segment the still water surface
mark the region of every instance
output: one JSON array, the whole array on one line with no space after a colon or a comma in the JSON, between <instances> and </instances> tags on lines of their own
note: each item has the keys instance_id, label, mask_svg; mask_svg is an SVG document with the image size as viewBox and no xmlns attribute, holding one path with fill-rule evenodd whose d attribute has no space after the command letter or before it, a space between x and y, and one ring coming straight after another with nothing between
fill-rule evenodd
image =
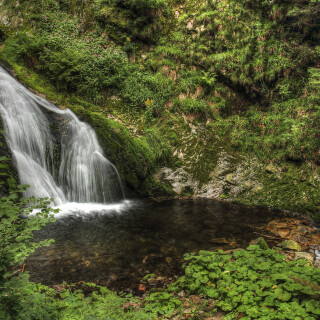
<instances>
[{"instance_id":1,"label":"still water surface","mask_svg":"<svg viewBox=\"0 0 320 320\"><path fill-rule=\"evenodd\" d=\"M280 215L266 209L250 208L238 205L204 199L202 200L170 200L158 203L154 202L125 202L120 205L111 206L102 210L98 206L96 211L89 213L81 210L81 204L73 213L59 215L56 222L47 226L35 235L36 240L51 238L56 240L50 247L42 248L28 258L26 267L30 272L31 280L49 284L84 281L94 282L114 288L123 289L134 287L145 274L152 273L169 276L179 274L184 253L205 249L209 250L217 248L227 249L247 246L250 240L257 238L269 221Z\"/></svg>"}]
</instances>

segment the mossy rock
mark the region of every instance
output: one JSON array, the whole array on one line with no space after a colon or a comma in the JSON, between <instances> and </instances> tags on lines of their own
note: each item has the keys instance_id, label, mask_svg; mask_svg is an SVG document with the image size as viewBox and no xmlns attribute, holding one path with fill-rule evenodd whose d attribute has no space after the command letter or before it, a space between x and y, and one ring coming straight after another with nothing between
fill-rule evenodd
<instances>
[{"instance_id":1,"label":"mossy rock","mask_svg":"<svg viewBox=\"0 0 320 320\"><path fill-rule=\"evenodd\" d=\"M268 249L269 249L269 247L264 238L262 237L260 237L256 239L251 241L250 244L251 245L259 245L260 248L265 250Z\"/></svg>"},{"instance_id":2,"label":"mossy rock","mask_svg":"<svg viewBox=\"0 0 320 320\"><path fill-rule=\"evenodd\" d=\"M287 240L283 242L282 241L281 246L284 250L285 249L296 251L301 251L302 249L300 245L295 241L291 240Z\"/></svg>"}]
</instances>

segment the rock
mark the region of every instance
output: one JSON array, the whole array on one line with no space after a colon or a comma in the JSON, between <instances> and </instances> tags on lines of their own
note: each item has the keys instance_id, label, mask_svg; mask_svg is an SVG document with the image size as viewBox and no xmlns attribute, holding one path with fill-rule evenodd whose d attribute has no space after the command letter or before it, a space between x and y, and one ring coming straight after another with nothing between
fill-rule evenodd
<instances>
[{"instance_id":1,"label":"rock","mask_svg":"<svg viewBox=\"0 0 320 320\"><path fill-rule=\"evenodd\" d=\"M314 264L314 268L315 267L320 269L320 260L316 260Z\"/></svg>"},{"instance_id":2,"label":"rock","mask_svg":"<svg viewBox=\"0 0 320 320\"><path fill-rule=\"evenodd\" d=\"M63 285L53 285L53 289L56 291L61 291L66 289L67 288Z\"/></svg>"},{"instance_id":3,"label":"rock","mask_svg":"<svg viewBox=\"0 0 320 320\"><path fill-rule=\"evenodd\" d=\"M177 294L179 295L177 296L181 297L185 297L185 295L186 295L184 290L183 290Z\"/></svg>"},{"instance_id":4,"label":"rock","mask_svg":"<svg viewBox=\"0 0 320 320\"><path fill-rule=\"evenodd\" d=\"M230 173L226 175L225 180L226 182L232 185L236 185L235 184L233 177L233 175L234 174Z\"/></svg>"},{"instance_id":5,"label":"rock","mask_svg":"<svg viewBox=\"0 0 320 320\"><path fill-rule=\"evenodd\" d=\"M147 280L149 286L150 284L152 286L157 284L157 280L153 278L151 278Z\"/></svg>"},{"instance_id":6,"label":"rock","mask_svg":"<svg viewBox=\"0 0 320 320\"><path fill-rule=\"evenodd\" d=\"M295 241L291 240L287 240L283 242L282 241L281 245L283 249L285 249L297 251L301 251L301 246Z\"/></svg>"},{"instance_id":7,"label":"rock","mask_svg":"<svg viewBox=\"0 0 320 320\"><path fill-rule=\"evenodd\" d=\"M165 282L167 280L166 277L165 277L160 276L155 279L159 282Z\"/></svg>"},{"instance_id":8,"label":"rock","mask_svg":"<svg viewBox=\"0 0 320 320\"><path fill-rule=\"evenodd\" d=\"M225 238L214 238L208 241L211 243L220 244L229 244L229 241Z\"/></svg>"},{"instance_id":9,"label":"rock","mask_svg":"<svg viewBox=\"0 0 320 320\"><path fill-rule=\"evenodd\" d=\"M191 295L190 297L193 303L196 304L200 304L201 299L200 298L200 297L195 295Z\"/></svg>"},{"instance_id":10,"label":"rock","mask_svg":"<svg viewBox=\"0 0 320 320\"><path fill-rule=\"evenodd\" d=\"M291 231L288 229L281 229L276 231L278 232L278 233L281 238L283 238L287 237L290 233Z\"/></svg>"},{"instance_id":11,"label":"rock","mask_svg":"<svg viewBox=\"0 0 320 320\"><path fill-rule=\"evenodd\" d=\"M139 284L139 286L138 291L142 293L145 293L146 291L146 286L143 284Z\"/></svg>"},{"instance_id":12,"label":"rock","mask_svg":"<svg viewBox=\"0 0 320 320\"><path fill-rule=\"evenodd\" d=\"M192 194L197 190L199 189L198 182L194 180L191 174L187 173L184 169L180 168L176 170L175 171L169 168L162 168L158 173L157 171L156 177L159 181L164 182L168 182L172 185L172 189L176 194L180 195L184 193L188 193Z\"/></svg>"},{"instance_id":13,"label":"rock","mask_svg":"<svg viewBox=\"0 0 320 320\"><path fill-rule=\"evenodd\" d=\"M280 172L280 170L274 165L270 163L265 169L266 172L269 173L276 174Z\"/></svg>"},{"instance_id":14,"label":"rock","mask_svg":"<svg viewBox=\"0 0 320 320\"><path fill-rule=\"evenodd\" d=\"M209 311L215 308L217 303L216 301L212 299L208 299L207 302L205 309L207 311Z\"/></svg>"},{"instance_id":15,"label":"rock","mask_svg":"<svg viewBox=\"0 0 320 320\"><path fill-rule=\"evenodd\" d=\"M283 229L288 228L288 223L279 221L280 220L274 220L270 222L269 222L268 226L272 228Z\"/></svg>"},{"instance_id":16,"label":"rock","mask_svg":"<svg viewBox=\"0 0 320 320\"><path fill-rule=\"evenodd\" d=\"M171 264L173 261L174 260L170 257L166 257L165 260L168 264Z\"/></svg>"},{"instance_id":17,"label":"rock","mask_svg":"<svg viewBox=\"0 0 320 320\"><path fill-rule=\"evenodd\" d=\"M314 262L314 258L312 254L304 252L296 252L295 255L294 260L296 260L303 259L308 261L312 263Z\"/></svg>"},{"instance_id":18,"label":"rock","mask_svg":"<svg viewBox=\"0 0 320 320\"><path fill-rule=\"evenodd\" d=\"M258 193L263 190L263 186L261 185L255 185L257 186L253 187L252 192L254 193Z\"/></svg>"},{"instance_id":19,"label":"rock","mask_svg":"<svg viewBox=\"0 0 320 320\"><path fill-rule=\"evenodd\" d=\"M262 237L260 237L256 239L251 241L250 244L253 245L259 245L261 249L269 249L269 247L264 238Z\"/></svg>"},{"instance_id":20,"label":"rock","mask_svg":"<svg viewBox=\"0 0 320 320\"><path fill-rule=\"evenodd\" d=\"M307 226L300 224L297 228L296 230L301 233L304 234L308 232L309 231L310 231L308 226Z\"/></svg>"}]
</instances>

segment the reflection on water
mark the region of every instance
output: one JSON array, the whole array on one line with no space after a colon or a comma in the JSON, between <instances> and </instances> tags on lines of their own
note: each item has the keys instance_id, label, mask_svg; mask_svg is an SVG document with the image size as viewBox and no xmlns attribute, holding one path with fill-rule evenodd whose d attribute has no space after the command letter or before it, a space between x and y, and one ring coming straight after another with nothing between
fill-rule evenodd
<instances>
[{"instance_id":1,"label":"reflection on water","mask_svg":"<svg viewBox=\"0 0 320 320\"><path fill-rule=\"evenodd\" d=\"M129 202L100 211L86 213L86 207L81 214L81 206L72 214L60 214L56 222L35 234L36 241L47 238L52 238L56 240L50 247L42 248L28 258L26 267L30 272L31 280L49 284L60 283L64 281L70 282L87 281L112 286L116 283L118 288L132 285L140 278L149 273L166 274L176 274L181 264L183 253L205 249L245 247L251 240L259 236L254 232L259 232L270 220L274 219L275 214L265 209L249 208L232 204L203 199L182 201L172 200L159 203L141 202Z\"/></svg>"}]
</instances>

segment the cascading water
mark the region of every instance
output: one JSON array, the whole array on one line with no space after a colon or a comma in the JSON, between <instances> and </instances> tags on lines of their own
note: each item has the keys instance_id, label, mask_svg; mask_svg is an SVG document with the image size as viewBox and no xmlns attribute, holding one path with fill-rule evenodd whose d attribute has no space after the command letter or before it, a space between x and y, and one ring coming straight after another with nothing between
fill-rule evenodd
<instances>
[{"instance_id":1,"label":"cascading water","mask_svg":"<svg viewBox=\"0 0 320 320\"><path fill-rule=\"evenodd\" d=\"M25 196L48 197L54 199L54 204L59 206L68 202L89 203L107 203L114 202L124 199L124 195L118 173L113 164L104 157L102 149L99 145L94 131L90 126L80 121L69 109L61 110L49 102L39 97L28 90L7 73L4 69L0 67L0 114L4 123L6 141L12 152L21 183L30 185ZM59 133L53 135L52 124L47 118L50 114L59 121Z\"/></svg>"}]
</instances>

